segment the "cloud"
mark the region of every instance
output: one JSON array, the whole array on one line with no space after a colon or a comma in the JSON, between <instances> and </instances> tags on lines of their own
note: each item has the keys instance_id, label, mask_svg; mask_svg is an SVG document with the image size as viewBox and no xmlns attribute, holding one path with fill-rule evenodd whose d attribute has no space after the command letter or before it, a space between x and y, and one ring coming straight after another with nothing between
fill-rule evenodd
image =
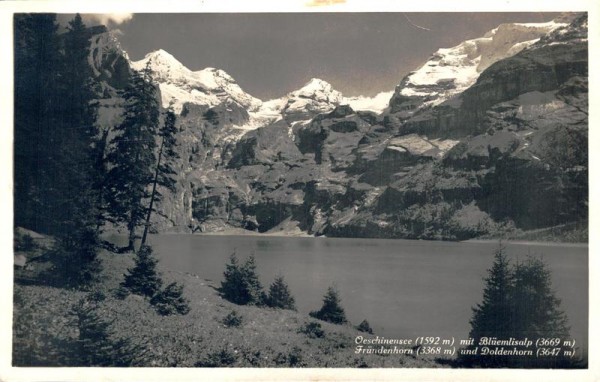
<instances>
[{"instance_id":1,"label":"cloud","mask_svg":"<svg viewBox=\"0 0 600 382\"><path fill-rule=\"evenodd\" d=\"M109 14L90 14L82 15L85 21L92 24L97 24L95 23L106 25L113 25L111 26L119 25L125 23L129 21L133 18L134 14L132 13L113 13Z\"/></svg>"}]
</instances>

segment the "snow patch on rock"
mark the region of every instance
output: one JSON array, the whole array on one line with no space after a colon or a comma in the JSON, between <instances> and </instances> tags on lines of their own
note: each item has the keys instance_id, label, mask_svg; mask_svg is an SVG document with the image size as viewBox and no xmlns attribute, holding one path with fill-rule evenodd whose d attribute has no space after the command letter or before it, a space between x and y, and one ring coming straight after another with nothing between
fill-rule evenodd
<instances>
[{"instance_id":1,"label":"snow patch on rock","mask_svg":"<svg viewBox=\"0 0 600 382\"><path fill-rule=\"evenodd\" d=\"M372 97L361 96L349 97L344 97L342 104L348 104L354 111L371 111L376 113L380 113L384 111L388 106L390 99L395 91L391 91L381 92L376 95Z\"/></svg>"}]
</instances>

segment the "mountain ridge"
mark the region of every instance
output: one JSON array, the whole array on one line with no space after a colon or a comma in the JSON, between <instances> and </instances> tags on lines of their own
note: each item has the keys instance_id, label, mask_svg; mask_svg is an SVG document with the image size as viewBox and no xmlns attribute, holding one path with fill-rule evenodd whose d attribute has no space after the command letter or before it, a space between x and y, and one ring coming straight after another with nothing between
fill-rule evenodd
<instances>
[{"instance_id":1,"label":"mountain ridge","mask_svg":"<svg viewBox=\"0 0 600 382\"><path fill-rule=\"evenodd\" d=\"M359 97L345 97L324 80L311 78L304 86L281 97L264 102L244 92L230 75L213 68L192 72L163 50L132 65L139 70L149 61L156 71L164 107L172 96L179 96L177 148L182 159L177 164L177 191L171 195L166 189L153 229L212 232L238 228L267 233L288 227L313 235L442 239L464 239L506 230L538 228L587 218L587 156L557 153L554 147L574 148L587 143L587 42L587 21L582 17L543 24L503 24L485 36L436 52L428 62L402 79L393 94L383 92L378 102ZM473 76L447 81L446 73L458 73L466 66ZM426 75L427 84L414 74L423 69L440 75ZM535 190L537 197L518 194L519 189ZM501 203L508 198L513 201L514 207ZM382 105L387 93L391 96L389 103ZM405 90L422 92L407 95ZM546 210L553 203L555 211Z\"/></svg>"}]
</instances>

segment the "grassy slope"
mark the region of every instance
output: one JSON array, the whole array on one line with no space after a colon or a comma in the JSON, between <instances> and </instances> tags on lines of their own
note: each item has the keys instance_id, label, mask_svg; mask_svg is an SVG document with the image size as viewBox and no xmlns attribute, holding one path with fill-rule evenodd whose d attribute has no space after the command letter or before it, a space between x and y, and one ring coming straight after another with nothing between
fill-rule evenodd
<instances>
[{"instance_id":1,"label":"grassy slope","mask_svg":"<svg viewBox=\"0 0 600 382\"><path fill-rule=\"evenodd\" d=\"M161 269L165 284L175 280L185 285L184 296L189 300L191 312L184 316L161 317L146 300L139 296L131 295L124 300L115 299L114 293L126 269L133 265L133 255L120 255L104 252L100 255L104 268L103 281L93 290L102 290L107 297L101 304L100 313L104 319L112 321L113 338L128 338L146 351L135 360L140 366L187 367L206 365L245 367L429 367L437 367L432 359L415 358L409 355L354 355L354 337L364 334L349 326L334 325L319 321L325 333L324 338L312 338L298 331L304 324L315 320L298 312L236 305L221 298L216 290L217 285L190 274L184 274ZM15 282L15 329L13 333L13 364L25 366L35 364L56 365L61 347L71 346L78 333L75 317L68 313L73 305L87 293L80 291L68 290L42 285L23 285ZM221 321L233 309L244 318L241 326L228 328ZM36 264L37 269L21 271L34 279L43 266Z\"/></svg>"}]
</instances>

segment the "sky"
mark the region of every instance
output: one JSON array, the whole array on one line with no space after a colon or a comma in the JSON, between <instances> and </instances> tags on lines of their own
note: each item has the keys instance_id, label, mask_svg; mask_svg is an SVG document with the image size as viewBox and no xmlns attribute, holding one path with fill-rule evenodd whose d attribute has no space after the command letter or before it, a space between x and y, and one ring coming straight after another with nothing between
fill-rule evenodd
<instances>
[{"instance_id":1,"label":"sky","mask_svg":"<svg viewBox=\"0 0 600 382\"><path fill-rule=\"evenodd\" d=\"M151 51L164 48L192 71L212 67L222 69L231 75L246 92L264 100L282 96L301 87L313 77L325 80L346 96L362 95L371 96L383 91L393 90L407 73L418 68L438 49L452 47L467 39L480 37L503 22L545 22L557 17L557 13L488 13L238 13L220 14L178 13L107 15L88 16L84 19L91 23L103 22L121 31L120 42L132 60L138 60Z\"/></svg>"}]
</instances>

